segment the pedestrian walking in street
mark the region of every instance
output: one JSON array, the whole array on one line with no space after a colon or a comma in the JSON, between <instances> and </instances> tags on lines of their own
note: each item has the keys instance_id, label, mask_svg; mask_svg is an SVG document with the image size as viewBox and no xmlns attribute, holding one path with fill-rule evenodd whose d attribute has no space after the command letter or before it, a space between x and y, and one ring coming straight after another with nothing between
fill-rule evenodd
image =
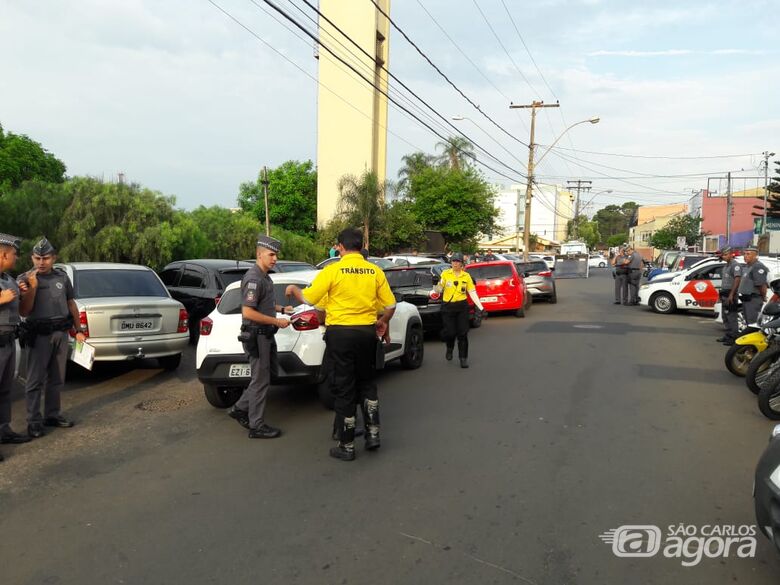
<instances>
[{"instance_id":1,"label":"pedestrian walking in street","mask_svg":"<svg viewBox=\"0 0 780 585\"><path fill-rule=\"evenodd\" d=\"M57 257L56 248L44 237L33 247L32 254L33 269L18 278L18 284L23 294L20 306L20 315L26 318L20 343L24 343L27 360L27 378L25 388L28 430L28 436L38 438L45 434L44 427L69 428L75 424L61 414L61 392L64 385L67 362L70 349L68 330L77 329L76 340L82 342L86 340L79 318L79 311L74 299L73 287L69 277L65 271L54 267ZM41 414L42 397L44 404L44 415Z\"/></svg>"},{"instance_id":2,"label":"pedestrian walking in street","mask_svg":"<svg viewBox=\"0 0 780 585\"><path fill-rule=\"evenodd\" d=\"M20 240L7 234L0 234L0 443L8 443L17 444L26 442L30 440L29 436L19 434L13 431L10 425L12 412L11 403L11 392L14 378L16 362L16 331L20 321L19 307L20 297L20 290L15 279L6 272L14 267L19 250ZM0 452L0 462L4 457Z\"/></svg>"},{"instance_id":3,"label":"pedestrian walking in street","mask_svg":"<svg viewBox=\"0 0 780 585\"><path fill-rule=\"evenodd\" d=\"M321 307L327 296L325 339L334 370L333 375L334 406L339 445L330 449L330 456L345 461L355 460L355 433L357 405L360 404L365 425L365 446L368 451L380 448L380 425L378 391L374 380L376 367L378 343L382 340L389 342L389 323L395 311L396 301L383 271L363 258L360 252L363 246L362 230L346 229L338 235L338 246L341 260L324 268L304 291L294 285L287 286L286 294L312 306ZM383 309L381 317L377 318L377 308Z\"/></svg>"},{"instance_id":4,"label":"pedestrian walking in street","mask_svg":"<svg viewBox=\"0 0 780 585\"><path fill-rule=\"evenodd\" d=\"M281 245L279 240L260 234L256 242L256 262L244 275L241 285L242 307L242 322L240 340L249 359L251 378L249 384L233 407L227 413L248 431L249 439L269 439L281 436L281 430L265 423L265 408L267 395L270 388L272 372L277 368L277 349L275 339L276 332L291 325L289 319L275 317L279 313L289 313L292 307L284 307L276 304L273 283L268 274L276 264Z\"/></svg>"},{"instance_id":5,"label":"pedestrian walking in street","mask_svg":"<svg viewBox=\"0 0 780 585\"><path fill-rule=\"evenodd\" d=\"M722 275L721 287L719 293L725 334L716 340L727 345L733 345L739 334L738 320L739 308L737 291L741 282L743 267L735 258L734 252L731 247L727 246L720 251L721 258L726 262Z\"/></svg>"},{"instance_id":6,"label":"pedestrian walking in street","mask_svg":"<svg viewBox=\"0 0 780 585\"><path fill-rule=\"evenodd\" d=\"M334 243L329 250L329 258L333 258L337 256L338 254L336 247L336 246Z\"/></svg>"},{"instance_id":7,"label":"pedestrian walking in street","mask_svg":"<svg viewBox=\"0 0 780 585\"><path fill-rule=\"evenodd\" d=\"M445 359L449 361L453 358L454 345L457 338L460 366L468 369L468 334L470 327L470 311L467 298L471 298L478 310L484 314L484 308L476 292L475 284L469 273L464 270L464 257L460 252L452 255L451 263L452 267L443 271L437 284L432 291L432 296L441 295L442 301L441 313L442 319L442 337L446 345Z\"/></svg>"},{"instance_id":8,"label":"pedestrian walking in street","mask_svg":"<svg viewBox=\"0 0 780 585\"><path fill-rule=\"evenodd\" d=\"M628 266L629 260L627 255L625 246L621 246L620 250L612 260L612 264L614 268L614 289L615 299L614 304L620 305L621 303L627 305L628 303L628 278L629 270Z\"/></svg>"},{"instance_id":9,"label":"pedestrian walking in street","mask_svg":"<svg viewBox=\"0 0 780 585\"><path fill-rule=\"evenodd\" d=\"M755 324L764 301L768 286L767 284L768 270L766 266L758 260L758 249L754 246L743 247L743 252L746 265L738 289L739 296L741 301L746 325L751 327Z\"/></svg>"},{"instance_id":10,"label":"pedestrian walking in street","mask_svg":"<svg viewBox=\"0 0 780 585\"><path fill-rule=\"evenodd\" d=\"M629 273L628 271L627 280L629 297L628 302L629 305L639 305L638 292L642 273L643 263L641 255L630 245L627 249L628 265Z\"/></svg>"}]
</instances>

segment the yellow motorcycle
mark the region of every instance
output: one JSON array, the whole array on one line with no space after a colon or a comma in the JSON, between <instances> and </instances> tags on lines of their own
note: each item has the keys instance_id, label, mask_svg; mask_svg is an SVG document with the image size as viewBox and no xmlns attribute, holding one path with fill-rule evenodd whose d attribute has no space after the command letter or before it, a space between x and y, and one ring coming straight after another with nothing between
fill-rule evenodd
<instances>
[{"instance_id":1,"label":"yellow motorcycle","mask_svg":"<svg viewBox=\"0 0 780 585\"><path fill-rule=\"evenodd\" d=\"M730 346L725 356L725 364L728 370L733 374L740 377L745 377L751 363L756 356L767 349L769 345L769 340L766 334L761 328L749 332L737 338L734 345ZM776 318L780 315L780 304L772 303L765 306L758 318L758 326Z\"/></svg>"}]
</instances>

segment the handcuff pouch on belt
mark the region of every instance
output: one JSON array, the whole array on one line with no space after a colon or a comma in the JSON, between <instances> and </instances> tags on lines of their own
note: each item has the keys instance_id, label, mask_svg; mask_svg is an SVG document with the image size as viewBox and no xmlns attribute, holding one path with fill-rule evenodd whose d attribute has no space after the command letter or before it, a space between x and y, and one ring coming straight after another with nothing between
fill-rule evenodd
<instances>
[{"instance_id":1,"label":"handcuff pouch on belt","mask_svg":"<svg viewBox=\"0 0 780 585\"><path fill-rule=\"evenodd\" d=\"M37 336L42 335L50 335L56 332L67 331L73 327L73 321L70 316L63 319L40 321L28 320L21 323L18 330L18 336L20 347L34 347Z\"/></svg>"},{"instance_id":2,"label":"handcuff pouch on belt","mask_svg":"<svg viewBox=\"0 0 780 585\"><path fill-rule=\"evenodd\" d=\"M275 334L278 330L278 327L271 325L242 325L240 334L237 338L242 344L245 352L252 357L259 357L259 351L258 336L263 335L267 340L272 340Z\"/></svg>"}]
</instances>

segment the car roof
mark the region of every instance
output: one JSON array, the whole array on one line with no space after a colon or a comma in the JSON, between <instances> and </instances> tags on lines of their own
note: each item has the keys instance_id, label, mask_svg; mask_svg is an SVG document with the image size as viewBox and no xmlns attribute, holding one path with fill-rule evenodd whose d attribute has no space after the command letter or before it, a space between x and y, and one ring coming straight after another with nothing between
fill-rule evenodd
<instances>
[{"instance_id":1,"label":"car roof","mask_svg":"<svg viewBox=\"0 0 780 585\"><path fill-rule=\"evenodd\" d=\"M85 270L89 269L108 270L136 270L141 271L148 270L152 270L150 267L141 265L118 263L96 262L75 262L73 263L59 263L58 266L66 266L70 267L74 270Z\"/></svg>"},{"instance_id":2,"label":"car roof","mask_svg":"<svg viewBox=\"0 0 780 585\"><path fill-rule=\"evenodd\" d=\"M252 262L241 260L219 259L194 259L190 260L178 260L170 263L163 269L167 269L187 263L207 268L219 269L224 268L233 268L250 267Z\"/></svg>"},{"instance_id":3,"label":"car roof","mask_svg":"<svg viewBox=\"0 0 780 585\"><path fill-rule=\"evenodd\" d=\"M284 283L309 285L313 281L315 277L322 272L319 270L307 270L303 271L300 271L284 273L273 273L269 274L271 280L275 283L279 282ZM241 281L235 281L227 286L225 290L226 292L233 289L240 288L241 284Z\"/></svg>"},{"instance_id":4,"label":"car roof","mask_svg":"<svg viewBox=\"0 0 780 585\"><path fill-rule=\"evenodd\" d=\"M495 265L514 265L516 261L506 260L494 260L490 261L487 261L475 263L466 264L466 268L473 267L477 267Z\"/></svg>"}]
</instances>

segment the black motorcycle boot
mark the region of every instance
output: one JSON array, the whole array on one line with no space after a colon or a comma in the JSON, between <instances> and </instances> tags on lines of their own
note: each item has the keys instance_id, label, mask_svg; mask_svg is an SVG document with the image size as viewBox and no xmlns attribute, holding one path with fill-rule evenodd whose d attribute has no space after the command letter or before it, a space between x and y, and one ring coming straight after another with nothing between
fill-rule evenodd
<instances>
[{"instance_id":1,"label":"black motorcycle boot","mask_svg":"<svg viewBox=\"0 0 780 585\"><path fill-rule=\"evenodd\" d=\"M453 357L454 343L452 346L448 344L447 343L446 350L445 358L447 361L451 361Z\"/></svg>"},{"instance_id":2,"label":"black motorcycle boot","mask_svg":"<svg viewBox=\"0 0 780 585\"><path fill-rule=\"evenodd\" d=\"M368 450L374 450L380 448L380 422L378 400L374 400L364 399L361 404L361 408L365 426L365 448Z\"/></svg>"},{"instance_id":3,"label":"black motorcycle boot","mask_svg":"<svg viewBox=\"0 0 780 585\"><path fill-rule=\"evenodd\" d=\"M355 427L355 417L340 417L340 434L338 446L330 448L330 456L343 461L351 461L355 459L355 449L354 445Z\"/></svg>"}]
</instances>

